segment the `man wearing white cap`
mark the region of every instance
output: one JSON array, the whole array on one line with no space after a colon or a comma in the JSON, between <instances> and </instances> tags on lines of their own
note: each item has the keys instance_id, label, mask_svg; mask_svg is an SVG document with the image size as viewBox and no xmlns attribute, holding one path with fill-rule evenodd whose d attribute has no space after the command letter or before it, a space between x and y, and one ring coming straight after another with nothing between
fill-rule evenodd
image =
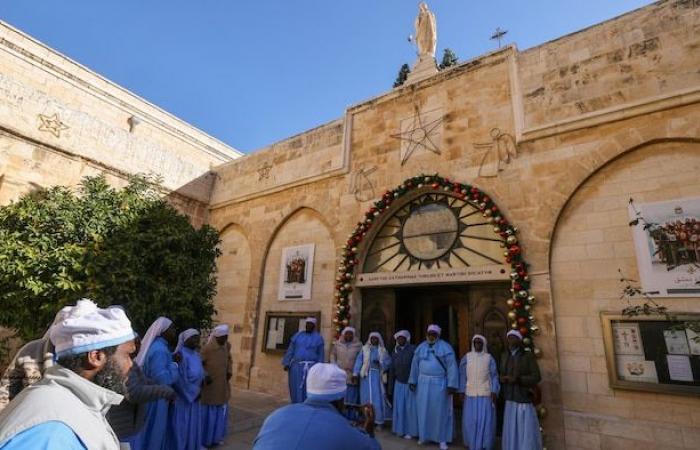
<instances>
[{"instance_id":1,"label":"man wearing white cap","mask_svg":"<svg viewBox=\"0 0 700 450\"><path fill-rule=\"evenodd\" d=\"M500 387L497 369L495 360L487 350L487 340L483 335L475 334L472 339L472 350L463 357L460 363L460 392L464 397L462 424L462 433L465 446L473 450L493 449L495 445L496 425L496 406L497 398Z\"/></svg>"},{"instance_id":2,"label":"man wearing white cap","mask_svg":"<svg viewBox=\"0 0 700 450\"><path fill-rule=\"evenodd\" d=\"M438 442L441 450L447 449L447 443L452 440L453 428L453 408L452 395L457 392L459 380L455 354L450 344L440 339L441 328L437 325L433 324L428 326L426 340L418 346L414 355L409 380L409 387L416 392L416 399L419 443L424 443L429 441Z\"/></svg>"},{"instance_id":3,"label":"man wearing white cap","mask_svg":"<svg viewBox=\"0 0 700 450\"><path fill-rule=\"evenodd\" d=\"M173 386L179 379L178 365L174 360L172 353L177 342L177 336L174 325L171 320L165 317L159 317L148 329L142 341L141 347L134 361L142 368L145 375L152 380L160 385ZM169 414L169 404L167 400L162 399L148 403L145 424L138 443L134 446L150 450L167 450L166 438L168 430Z\"/></svg>"},{"instance_id":4,"label":"man wearing white cap","mask_svg":"<svg viewBox=\"0 0 700 450\"><path fill-rule=\"evenodd\" d=\"M506 403L505 407L502 440L502 449L507 450L537 450L542 449L542 444L539 423L529 390L540 382L541 377L537 361L532 353L523 349L522 336L518 330L512 330L507 333L508 350L503 354L500 367L502 390Z\"/></svg>"},{"instance_id":5,"label":"man wearing white cap","mask_svg":"<svg viewBox=\"0 0 700 450\"><path fill-rule=\"evenodd\" d=\"M306 379L307 389L307 398L304 403L287 405L273 412L265 421L254 442L253 450L378 450L382 448L373 437L374 423L374 416L371 404L364 408L366 417L363 426L366 432L352 426L342 414L347 383L345 371L333 364L319 363L310 368Z\"/></svg>"},{"instance_id":6,"label":"man wearing white cap","mask_svg":"<svg viewBox=\"0 0 700 450\"><path fill-rule=\"evenodd\" d=\"M306 398L306 377L308 372L313 365L324 360L324 340L316 330L316 319L312 317L305 318L305 330L297 332L291 339L289 346L283 358L282 363L285 371L288 371L288 380L291 403L298 403L303 402Z\"/></svg>"},{"instance_id":7,"label":"man wearing white cap","mask_svg":"<svg viewBox=\"0 0 700 450\"><path fill-rule=\"evenodd\" d=\"M362 344L357 337L355 329L348 326L343 329L340 336L331 348L330 355L330 362L335 364L346 372L347 376L347 387L345 403L354 404L359 403L359 393L358 380L353 375L353 370L356 359L362 348Z\"/></svg>"},{"instance_id":8,"label":"man wearing white cap","mask_svg":"<svg viewBox=\"0 0 700 450\"><path fill-rule=\"evenodd\" d=\"M25 449L40 450L54 449L71 450L98 449L119 450L119 442L104 416L112 405L117 405L122 401L126 377L132 364L130 353L135 351L134 339L135 334L123 309L116 307L100 309L90 300L82 299L76 305L63 308L61 320L50 328L50 338L54 345L58 364L47 369L42 380L21 392L0 414L0 449L7 450Z\"/></svg>"},{"instance_id":9,"label":"man wearing white cap","mask_svg":"<svg viewBox=\"0 0 700 450\"><path fill-rule=\"evenodd\" d=\"M407 330L401 330L393 335L396 343L392 356L392 362L389 374L389 391L393 400L393 413L392 430L394 433L407 439L418 436L418 430L415 393L408 388L408 381L412 362L416 347L410 343L411 335Z\"/></svg>"},{"instance_id":10,"label":"man wearing white cap","mask_svg":"<svg viewBox=\"0 0 700 450\"><path fill-rule=\"evenodd\" d=\"M228 324L220 324L214 328L209 336L207 343L202 350L202 361L207 374L201 396L202 412L202 443L206 446L213 446L222 442L226 436L228 420L230 392L229 382L233 373L232 369L231 346L228 341L229 329Z\"/></svg>"}]
</instances>

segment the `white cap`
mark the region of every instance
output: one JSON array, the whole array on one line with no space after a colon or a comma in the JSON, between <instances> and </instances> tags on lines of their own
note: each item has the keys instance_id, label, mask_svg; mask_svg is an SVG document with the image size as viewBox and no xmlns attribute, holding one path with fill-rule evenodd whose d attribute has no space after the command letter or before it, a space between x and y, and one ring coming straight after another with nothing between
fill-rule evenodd
<instances>
[{"instance_id":1,"label":"white cap","mask_svg":"<svg viewBox=\"0 0 700 450\"><path fill-rule=\"evenodd\" d=\"M309 369L306 380L307 398L312 399L326 401L335 401L344 398L347 387L347 375L345 371L334 364L320 363L316 363Z\"/></svg>"},{"instance_id":2,"label":"white cap","mask_svg":"<svg viewBox=\"0 0 700 450\"><path fill-rule=\"evenodd\" d=\"M103 309L98 307L91 299L81 299L73 306L66 306L59 313L60 317L49 330L50 341L54 344L57 358L67 355L75 355L91 351L118 345L131 340L136 336L132 329L131 324L124 310L120 307L114 306Z\"/></svg>"},{"instance_id":3,"label":"white cap","mask_svg":"<svg viewBox=\"0 0 700 450\"><path fill-rule=\"evenodd\" d=\"M356 332L355 328L348 326L342 330L341 335L342 336L347 332L352 332L354 336L356 333Z\"/></svg>"},{"instance_id":4,"label":"white cap","mask_svg":"<svg viewBox=\"0 0 700 450\"><path fill-rule=\"evenodd\" d=\"M227 336L229 333L229 325L225 324L220 324L215 327L210 334L207 341L207 344L211 342L214 338L218 337Z\"/></svg>"},{"instance_id":5,"label":"white cap","mask_svg":"<svg viewBox=\"0 0 700 450\"><path fill-rule=\"evenodd\" d=\"M397 332L393 336L395 340L399 337L403 336L406 340L410 342L411 336L409 331L407 330L401 330Z\"/></svg>"},{"instance_id":6,"label":"white cap","mask_svg":"<svg viewBox=\"0 0 700 450\"><path fill-rule=\"evenodd\" d=\"M520 332L517 330L510 330L507 334L506 336L514 336L518 338L520 340L522 340L522 336Z\"/></svg>"},{"instance_id":7,"label":"white cap","mask_svg":"<svg viewBox=\"0 0 700 450\"><path fill-rule=\"evenodd\" d=\"M305 319L305 323L309 323L309 322L314 324L315 326L317 323L317 319L314 317L308 317Z\"/></svg>"},{"instance_id":8,"label":"white cap","mask_svg":"<svg viewBox=\"0 0 700 450\"><path fill-rule=\"evenodd\" d=\"M430 324L427 329L427 332L436 332L439 336L441 333L441 328L436 324Z\"/></svg>"},{"instance_id":9,"label":"white cap","mask_svg":"<svg viewBox=\"0 0 700 450\"><path fill-rule=\"evenodd\" d=\"M228 335L229 333L229 325L225 324L220 324L213 329L212 333L215 337L219 337Z\"/></svg>"}]
</instances>

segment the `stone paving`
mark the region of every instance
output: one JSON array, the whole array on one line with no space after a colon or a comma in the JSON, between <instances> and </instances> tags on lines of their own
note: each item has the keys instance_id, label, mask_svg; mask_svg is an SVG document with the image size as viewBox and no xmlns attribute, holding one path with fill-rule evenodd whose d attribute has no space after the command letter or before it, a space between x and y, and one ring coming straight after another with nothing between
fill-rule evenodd
<instances>
[{"instance_id":1,"label":"stone paving","mask_svg":"<svg viewBox=\"0 0 700 450\"><path fill-rule=\"evenodd\" d=\"M273 396L249 391L234 389L232 393L229 434L223 445L216 448L223 450L247 450L252 448L252 443L255 438L262 423L267 415L274 410L288 403ZM415 440L407 440L393 436L389 430L381 430L376 433L377 438L381 444L383 450L438 449L437 444L419 446ZM462 446L450 445L451 449L463 448Z\"/></svg>"}]
</instances>

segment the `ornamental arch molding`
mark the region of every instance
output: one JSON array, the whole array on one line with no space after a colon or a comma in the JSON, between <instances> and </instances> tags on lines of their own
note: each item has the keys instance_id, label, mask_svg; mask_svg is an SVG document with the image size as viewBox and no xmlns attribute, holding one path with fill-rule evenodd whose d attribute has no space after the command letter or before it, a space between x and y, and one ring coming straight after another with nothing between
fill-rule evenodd
<instances>
[{"instance_id":1,"label":"ornamental arch molding","mask_svg":"<svg viewBox=\"0 0 700 450\"><path fill-rule=\"evenodd\" d=\"M576 195L590 180L598 175L600 171L614 163L618 160L636 151L652 146L663 144L687 144L696 150L700 152L700 138L688 137L669 137L665 138L657 138L638 143L612 155L608 158L598 163L576 181L570 172L562 175L562 185L568 180L574 179L571 187L561 204L551 209L541 208L540 215L548 211L555 217L550 220L553 224L549 242L547 260L549 268L551 269L551 259L553 242L563 214ZM540 216L538 220L548 220L544 217Z\"/></svg>"},{"instance_id":2,"label":"ornamental arch molding","mask_svg":"<svg viewBox=\"0 0 700 450\"><path fill-rule=\"evenodd\" d=\"M252 355L248 378L249 388L269 392L283 394L282 387L272 382L279 376L279 360L262 352L261 347L263 339L265 315L262 311L275 310L295 311L321 310L321 333L328 335L331 319L330 314L331 306L327 299L332 296L332 269L336 256L336 247L333 232L327 220L317 209L306 206L299 206L284 217L267 237L259 264L260 272L259 284L254 295L254 314L251 320L253 332L250 349ZM281 257L285 247L295 246L314 243L314 257L311 300L287 301L282 303L278 301L278 293Z\"/></svg>"},{"instance_id":3,"label":"ornamental arch molding","mask_svg":"<svg viewBox=\"0 0 700 450\"><path fill-rule=\"evenodd\" d=\"M376 286L375 282L393 281L396 273L418 284L465 282L483 277L487 267L490 272L482 280L506 279L511 282L511 296L508 300L510 328L521 330L528 350L540 354L533 341L539 329L533 316L535 297L531 295L528 268L518 241L517 228L509 222L492 198L475 186L453 181L438 175L421 175L406 180L397 187L384 193L364 215L344 244L336 275L333 325L337 335L347 324L354 323L352 314L357 314L361 298L357 288Z\"/></svg>"},{"instance_id":4,"label":"ornamental arch molding","mask_svg":"<svg viewBox=\"0 0 700 450\"><path fill-rule=\"evenodd\" d=\"M243 371L239 355L241 343L248 292L247 287L250 281L252 259L250 241L243 228L239 224L229 223L220 232L220 242L219 247L221 254L217 261L217 291L215 299L215 306L217 310L216 321L229 324L233 329L231 340L232 347L236 363L234 367L234 384L241 386L246 377L242 377Z\"/></svg>"}]
</instances>

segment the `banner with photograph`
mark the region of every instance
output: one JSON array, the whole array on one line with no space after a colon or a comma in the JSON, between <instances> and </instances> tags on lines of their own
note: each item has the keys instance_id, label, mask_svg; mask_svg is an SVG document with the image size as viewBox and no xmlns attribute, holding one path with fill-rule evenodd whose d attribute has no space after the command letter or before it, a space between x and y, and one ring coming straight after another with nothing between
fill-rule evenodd
<instances>
[{"instance_id":1,"label":"banner with photograph","mask_svg":"<svg viewBox=\"0 0 700 450\"><path fill-rule=\"evenodd\" d=\"M311 300L311 292L313 269L314 251L315 247L313 243L298 246L282 248L279 286L278 293L279 300Z\"/></svg>"},{"instance_id":2,"label":"banner with photograph","mask_svg":"<svg viewBox=\"0 0 700 450\"><path fill-rule=\"evenodd\" d=\"M700 198L692 198L651 203L630 204L630 217L636 224L633 228L635 247L642 288L649 296L677 297L700 296Z\"/></svg>"}]
</instances>

